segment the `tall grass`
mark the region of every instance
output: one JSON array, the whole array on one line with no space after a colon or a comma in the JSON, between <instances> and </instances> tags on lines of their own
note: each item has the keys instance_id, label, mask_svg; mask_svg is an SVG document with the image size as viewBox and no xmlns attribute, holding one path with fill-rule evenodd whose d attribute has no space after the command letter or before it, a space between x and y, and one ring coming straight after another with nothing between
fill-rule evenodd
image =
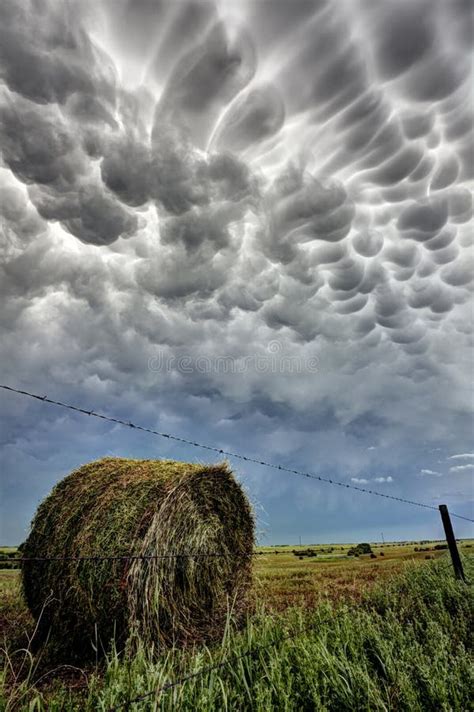
<instances>
[{"instance_id":1,"label":"tall grass","mask_svg":"<svg viewBox=\"0 0 474 712\"><path fill-rule=\"evenodd\" d=\"M231 663L123 708L136 712L144 710L195 712L222 711L291 712L363 710L378 711L465 711L473 709L474 689L472 631L474 627L473 588L455 580L445 560L420 566L408 566L405 572L371 591L358 606L324 604L309 612L296 610L277 616L260 613L240 632L227 628L221 644L211 649L202 647L193 652L173 651L156 660L152 651L139 644L137 652L130 658L111 652L102 674L94 673L80 696L62 688L48 694L30 691L24 698L24 710L107 710L176 679L227 659ZM465 563L468 574L474 580L474 562ZM13 709L5 699L3 710ZM300 633L291 638L285 637L290 633Z\"/></svg>"}]
</instances>

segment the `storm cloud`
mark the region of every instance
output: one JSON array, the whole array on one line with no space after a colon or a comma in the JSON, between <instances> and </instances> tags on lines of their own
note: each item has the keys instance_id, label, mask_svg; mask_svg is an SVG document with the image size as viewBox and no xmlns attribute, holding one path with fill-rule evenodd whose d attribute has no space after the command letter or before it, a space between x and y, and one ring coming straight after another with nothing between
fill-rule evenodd
<instances>
[{"instance_id":1,"label":"storm cloud","mask_svg":"<svg viewBox=\"0 0 474 712\"><path fill-rule=\"evenodd\" d=\"M450 452L468 450L471 405L465 386L470 377L472 310L472 64L469 59L471 7L464 1L387 0L381 4L361 0L333 3L317 0L228 3L131 0L67 3L56 0L3 0L0 9L0 204L2 327L5 336L1 349L5 382L42 391L44 384L65 400L80 399L198 434L205 424L215 438L237 450L242 442L269 457L297 458L302 467L327 468L347 481L375 481L426 500L430 479L415 476L439 471L424 452L434 442ZM41 452L58 434L60 417L49 410L42 425L35 409L15 407L30 431L26 439L6 415L12 403L3 399L8 498L16 471L10 448L20 448L26 471L32 458L50 458L52 474L94 454L99 447L90 428L83 449L72 435L71 461ZM254 365L243 370L194 367L217 357ZM273 512L280 507L264 500L268 479L251 480L257 494ZM296 368L260 370L254 364L275 358ZM26 496L20 519L23 527L34 505ZM397 450L390 473L382 459ZM176 367L183 358L191 359L192 369ZM282 480L274 496L288 492ZM467 466L451 467L453 478ZM306 366L317 359L317 372Z\"/></svg>"}]
</instances>

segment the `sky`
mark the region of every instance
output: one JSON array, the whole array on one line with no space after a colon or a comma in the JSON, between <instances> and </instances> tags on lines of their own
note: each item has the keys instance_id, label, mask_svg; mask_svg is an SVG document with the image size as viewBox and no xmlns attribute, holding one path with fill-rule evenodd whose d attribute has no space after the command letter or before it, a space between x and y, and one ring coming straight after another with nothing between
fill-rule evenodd
<instances>
[{"instance_id":1,"label":"sky","mask_svg":"<svg viewBox=\"0 0 474 712\"><path fill-rule=\"evenodd\" d=\"M0 7L0 312L2 383L222 448L434 506L445 502L452 512L474 518L472 295L472 9L465 0L327 0L262 0L231 2L140 0L2 0ZM214 454L2 391L0 395L0 545L23 542L35 509L57 481L80 464L108 455L210 462ZM259 540L265 543L336 542L443 537L439 513L236 460L230 461L255 507ZM471 523L454 519L456 536L474 536Z\"/></svg>"}]
</instances>

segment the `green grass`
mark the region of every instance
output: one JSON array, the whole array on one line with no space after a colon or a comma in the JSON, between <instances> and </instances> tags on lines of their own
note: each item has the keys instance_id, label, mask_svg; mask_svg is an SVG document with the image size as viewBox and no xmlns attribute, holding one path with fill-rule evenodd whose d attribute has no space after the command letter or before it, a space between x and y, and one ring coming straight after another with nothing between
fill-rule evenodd
<instances>
[{"instance_id":1,"label":"green grass","mask_svg":"<svg viewBox=\"0 0 474 712\"><path fill-rule=\"evenodd\" d=\"M193 651L172 650L158 658L138 643L138 652L129 658L111 652L104 666L78 672L73 676L75 688L59 674L53 684L46 679L34 685L34 675L25 674L22 682L13 687L6 687L0 710L90 711L107 709L185 675L228 659L230 663L219 669L193 678L185 683L127 708L133 712L149 710L193 712L229 711L268 712L272 710L291 712L368 710L373 711L465 712L473 709L474 692L472 632L474 628L473 588L455 580L447 559L419 564L404 564L404 570L365 592L357 603L321 603L311 610L290 609L282 613L258 613L241 632L228 628L221 643L212 648L200 647ZM464 556L467 575L474 581L474 558ZM6 659L5 672L14 655L12 649ZM288 633L300 633L291 639L284 639ZM27 670L31 660L25 656Z\"/></svg>"}]
</instances>

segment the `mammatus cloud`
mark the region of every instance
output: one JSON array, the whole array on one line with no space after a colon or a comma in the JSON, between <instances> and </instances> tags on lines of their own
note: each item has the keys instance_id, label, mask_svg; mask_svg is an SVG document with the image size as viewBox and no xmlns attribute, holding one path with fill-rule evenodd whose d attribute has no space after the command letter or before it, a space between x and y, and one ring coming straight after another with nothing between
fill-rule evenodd
<instances>
[{"instance_id":1,"label":"mammatus cloud","mask_svg":"<svg viewBox=\"0 0 474 712\"><path fill-rule=\"evenodd\" d=\"M384 472L387 449L397 453L393 466L413 472L416 443L440 444L455 452L468 448L470 400L464 387L470 371L472 165L472 120L469 7L463 0L372 3L356 0L341 4L317 0L294 3L157 2L117 0L69 4L53 0L4 0L0 8L1 292L4 299L2 360L10 383L52 383L58 394L76 392L121 408L126 405L194 429L207 418L225 439L247 440L247 428L273 451L285 440L285 453L306 454L312 464L316 439L319 466L336 467L343 477L363 481L370 464ZM319 360L318 374L307 370L237 373L157 372L148 366L155 357L219 357L256 362L277 342L279 359ZM281 431L292 435L276 443L270 434ZM15 441L17 432L8 430L7 441Z\"/></svg>"}]
</instances>

